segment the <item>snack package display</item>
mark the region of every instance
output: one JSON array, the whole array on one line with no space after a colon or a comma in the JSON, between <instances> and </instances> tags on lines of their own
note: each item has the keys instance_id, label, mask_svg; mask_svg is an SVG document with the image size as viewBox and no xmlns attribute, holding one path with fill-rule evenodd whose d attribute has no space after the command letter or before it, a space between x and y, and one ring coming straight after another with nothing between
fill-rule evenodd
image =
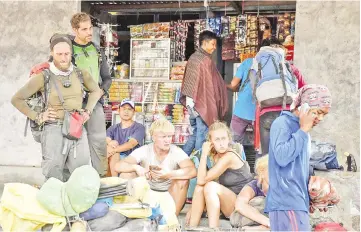
<instances>
[{"instance_id":1,"label":"snack package display","mask_svg":"<svg viewBox=\"0 0 361 232\"><path fill-rule=\"evenodd\" d=\"M144 79L148 78L159 79L169 79L170 55L170 39L159 39L155 40L149 39L150 40L144 39L141 40L137 39L133 39L131 46L132 51L131 58L131 68L130 79L140 78Z\"/></svg>"},{"instance_id":2,"label":"snack package display","mask_svg":"<svg viewBox=\"0 0 361 232\"><path fill-rule=\"evenodd\" d=\"M184 75L185 71L185 69L187 62L173 62L171 71L170 78L172 80L183 80Z\"/></svg>"},{"instance_id":3,"label":"snack package display","mask_svg":"<svg viewBox=\"0 0 361 232\"><path fill-rule=\"evenodd\" d=\"M169 38L169 35L170 23L148 23L150 24L137 25L133 25L129 26L130 30L131 38Z\"/></svg>"},{"instance_id":4,"label":"snack package display","mask_svg":"<svg viewBox=\"0 0 361 232\"><path fill-rule=\"evenodd\" d=\"M124 63L120 65L117 65L114 73L114 78L117 79L129 79L129 65Z\"/></svg>"}]
</instances>

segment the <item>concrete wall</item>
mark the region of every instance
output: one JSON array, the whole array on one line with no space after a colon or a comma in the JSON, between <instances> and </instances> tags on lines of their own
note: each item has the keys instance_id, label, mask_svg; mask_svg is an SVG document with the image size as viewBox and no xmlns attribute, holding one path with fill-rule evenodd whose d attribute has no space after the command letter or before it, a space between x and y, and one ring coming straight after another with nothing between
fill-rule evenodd
<instances>
[{"instance_id":1,"label":"concrete wall","mask_svg":"<svg viewBox=\"0 0 361 232\"><path fill-rule=\"evenodd\" d=\"M23 135L26 118L11 105L10 100L13 94L27 81L30 69L34 65L47 59L49 52L49 40L52 34L56 32L71 32L70 19L73 14L80 10L80 2L76 1L0 1L0 29L1 33L0 40L0 129L0 165L39 166L41 161L40 145L32 139L31 132L25 139ZM4 168L0 168L0 177L3 172ZM6 169L8 173L11 170Z\"/></svg>"},{"instance_id":2,"label":"concrete wall","mask_svg":"<svg viewBox=\"0 0 361 232\"><path fill-rule=\"evenodd\" d=\"M359 1L334 1L330 2L320 1L298 1L296 11L295 65L299 68L306 79L307 83L314 83L327 85L331 91L333 103L331 111L324 121L312 134L313 139L332 142L336 144L339 155L347 151L355 155L359 165L360 117L360 62L360 36L359 32L360 28L360 5Z\"/></svg>"}]
</instances>

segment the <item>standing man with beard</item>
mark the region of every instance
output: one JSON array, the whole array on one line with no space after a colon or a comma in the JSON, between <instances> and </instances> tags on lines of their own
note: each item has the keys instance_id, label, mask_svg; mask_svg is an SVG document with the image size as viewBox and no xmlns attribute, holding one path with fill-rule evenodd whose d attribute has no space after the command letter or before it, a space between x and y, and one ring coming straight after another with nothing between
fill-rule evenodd
<instances>
[{"instance_id":1,"label":"standing man with beard","mask_svg":"<svg viewBox=\"0 0 361 232\"><path fill-rule=\"evenodd\" d=\"M107 92L111 84L111 80L110 71L106 61L104 53L100 54L97 48L92 42L92 38L93 28L90 16L85 13L76 13L71 20L71 25L76 38L72 41L73 47L73 63L79 68L87 70L91 75L94 81L99 84L100 88L102 91L103 95ZM107 157L106 130L105 117L103 107L103 99L101 98L95 106L92 114L86 125L88 133L89 148L93 167L96 169L101 177L106 175L108 166Z\"/></svg>"},{"instance_id":2,"label":"standing man with beard","mask_svg":"<svg viewBox=\"0 0 361 232\"><path fill-rule=\"evenodd\" d=\"M49 84L46 84L44 73L35 74L29 80L11 99L11 103L21 112L39 125L44 126L41 137L42 157L42 171L46 179L53 177L58 179L64 182L64 167L66 166L71 173L78 167L89 164L90 159L87 132L83 127L82 136L75 144L76 147L70 146L64 152L65 137L63 137L62 129L62 125L64 117L64 111L71 111L76 110L81 112L85 123L89 118L92 113L93 109L101 95L101 91L88 72L81 69L83 80L78 75L76 68L71 64L72 48L71 40L65 35L55 34L50 41L50 48L53 61L49 63ZM26 99L40 91L43 96L47 95L46 107L43 112L39 114L28 106ZM85 108L82 108L83 98L83 92L82 81L89 92L88 100ZM63 96L64 102L62 103L59 98L60 94Z\"/></svg>"}]
</instances>

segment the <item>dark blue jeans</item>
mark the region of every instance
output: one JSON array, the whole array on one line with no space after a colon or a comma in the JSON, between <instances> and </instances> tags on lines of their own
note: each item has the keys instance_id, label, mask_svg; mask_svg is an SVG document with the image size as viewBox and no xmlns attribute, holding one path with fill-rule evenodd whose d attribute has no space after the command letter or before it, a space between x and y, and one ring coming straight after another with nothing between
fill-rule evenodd
<instances>
[{"instance_id":1,"label":"dark blue jeans","mask_svg":"<svg viewBox=\"0 0 361 232\"><path fill-rule=\"evenodd\" d=\"M200 116L195 117L197 118L190 118L190 122L193 132L193 133L189 138L186 143L183 147L183 150L189 157L190 155L194 149L197 150L201 149L204 142L205 142L206 136L208 132L208 127L207 125Z\"/></svg>"}]
</instances>

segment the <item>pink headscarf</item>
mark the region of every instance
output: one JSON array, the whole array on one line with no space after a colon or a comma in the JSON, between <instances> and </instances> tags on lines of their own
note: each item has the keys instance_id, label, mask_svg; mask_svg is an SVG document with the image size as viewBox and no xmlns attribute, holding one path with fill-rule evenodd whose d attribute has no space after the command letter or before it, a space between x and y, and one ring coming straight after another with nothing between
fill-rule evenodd
<instances>
[{"instance_id":1,"label":"pink headscarf","mask_svg":"<svg viewBox=\"0 0 361 232\"><path fill-rule=\"evenodd\" d=\"M304 85L300 90L299 88L297 95L292 103L290 108L291 110L295 109L305 103L308 103L311 108L316 108L331 107L332 100L331 98L331 94L329 90L326 86L314 84Z\"/></svg>"}]
</instances>

